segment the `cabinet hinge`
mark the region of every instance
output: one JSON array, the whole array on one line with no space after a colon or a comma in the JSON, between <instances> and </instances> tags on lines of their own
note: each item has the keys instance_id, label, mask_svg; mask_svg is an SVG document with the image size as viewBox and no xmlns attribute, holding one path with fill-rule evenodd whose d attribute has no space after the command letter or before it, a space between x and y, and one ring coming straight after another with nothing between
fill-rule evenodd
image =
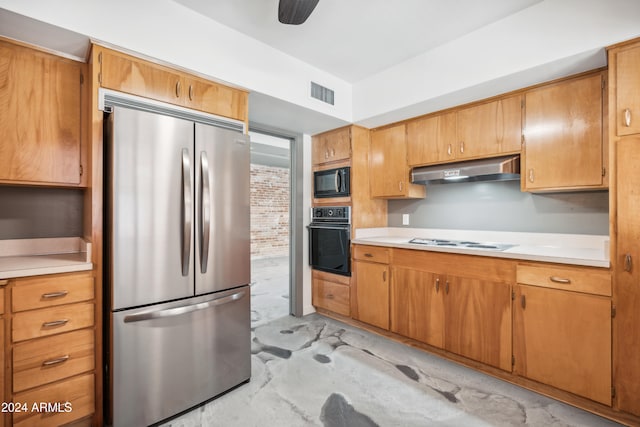
<instances>
[{"instance_id":1,"label":"cabinet hinge","mask_svg":"<svg viewBox=\"0 0 640 427\"><path fill-rule=\"evenodd\" d=\"M79 167L79 173L81 177L83 174L83 167L81 164Z\"/></svg>"},{"instance_id":2,"label":"cabinet hinge","mask_svg":"<svg viewBox=\"0 0 640 427\"><path fill-rule=\"evenodd\" d=\"M616 311L616 307L614 306L612 306L611 309L611 317L614 318L615 318L617 313Z\"/></svg>"}]
</instances>

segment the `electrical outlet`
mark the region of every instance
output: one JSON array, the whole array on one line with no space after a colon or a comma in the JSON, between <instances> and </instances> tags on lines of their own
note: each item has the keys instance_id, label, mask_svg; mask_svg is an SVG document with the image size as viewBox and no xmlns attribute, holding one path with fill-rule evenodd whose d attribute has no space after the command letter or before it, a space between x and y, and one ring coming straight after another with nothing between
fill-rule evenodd
<instances>
[{"instance_id":1,"label":"electrical outlet","mask_svg":"<svg viewBox=\"0 0 640 427\"><path fill-rule=\"evenodd\" d=\"M402 225L409 225L409 214L403 214L402 217Z\"/></svg>"}]
</instances>

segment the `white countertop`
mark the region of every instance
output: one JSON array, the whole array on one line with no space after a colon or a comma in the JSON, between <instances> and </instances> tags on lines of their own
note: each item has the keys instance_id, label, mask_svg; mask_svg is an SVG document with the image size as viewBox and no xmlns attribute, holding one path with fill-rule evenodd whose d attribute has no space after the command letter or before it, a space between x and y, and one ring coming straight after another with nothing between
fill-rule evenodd
<instances>
[{"instance_id":1,"label":"white countertop","mask_svg":"<svg viewBox=\"0 0 640 427\"><path fill-rule=\"evenodd\" d=\"M91 243L77 237L68 238L21 239L13 240L0 240L0 279L6 279L29 276L91 270L93 266L91 262Z\"/></svg>"},{"instance_id":2,"label":"white countertop","mask_svg":"<svg viewBox=\"0 0 640 427\"><path fill-rule=\"evenodd\" d=\"M609 237L601 235L507 232L493 231L459 230L386 227L357 229L352 243L420 250L444 252L524 260L548 262L607 268L610 266L609 257ZM516 245L503 251L460 247L430 246L408 243L414 237L451 240L467 240L480 242L509 244Z\"/></svg>"}]
</instances>

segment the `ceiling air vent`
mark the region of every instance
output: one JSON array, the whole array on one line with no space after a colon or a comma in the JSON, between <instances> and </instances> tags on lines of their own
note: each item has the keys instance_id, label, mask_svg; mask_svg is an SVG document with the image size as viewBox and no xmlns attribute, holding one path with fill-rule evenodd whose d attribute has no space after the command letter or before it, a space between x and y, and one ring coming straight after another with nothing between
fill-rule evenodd
<instances>
[{"instance_id":1,"label":"ceiling air vent","mask_svg":"<svg viewBox=\"0 0 640 427\"><path fill-rule=\"evenodd\" d=\"M311 82L311 97L334 106L334 91L330 89L313 82Z\"/></svg>"}]
</instances>

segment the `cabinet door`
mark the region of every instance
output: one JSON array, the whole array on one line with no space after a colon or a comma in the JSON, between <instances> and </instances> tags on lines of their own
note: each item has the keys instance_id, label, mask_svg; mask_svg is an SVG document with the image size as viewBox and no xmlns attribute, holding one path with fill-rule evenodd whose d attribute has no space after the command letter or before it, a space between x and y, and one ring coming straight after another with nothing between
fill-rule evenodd
<instances>
[{"instance_id":1,"label":"cabinet door","mask_svg":"<svg viewBox=\"0 0 640 427\"><path fill-rule=\"evenodd\" d=\"M350 159L351 155L351 132L349 127L346 127L314 136L312 142L313 146L312 157L313 164L317 165L325 163Z\"/></svg>"},{"instance_id":2,"label":"cabinet door","mask_svg":"<svg viewBox=\"0 0 640 427\"><path fill-rule=\"evenodd\" d=\"M385 264L371 263L358 261L354 261L354 270L357 283L356 283L357 319L363 322L385 329L389 330L389 267Z\"/></svg>"},{"instance_id":3,"label":"cabinet door","mask_svg":"<svg viewBox=\"0 0 640 427\"><path fill-rule=\"evenodd\" d=\"M607 297L522 285L517 286L514 321L514 342L515 372L520 375L588 398L607 405L611 404L611 301Z\"/></svg>"},{"instance_id":4,"label":"cabinet door","mask_svg":"<svg viewBox=\"0 0 640 427\"><path fill-rule=\"evenodd\" d=\"M445 349L452 352L499 368L507 371L511 370L512 347L511 342L511 285L476 279L448 276L445 285Z\"/></svg>"},{"instance_id":5,"label":"cabinet door","mask_svg":"<svg viewBox=\"0 0 640 427\"><path fill-rule=\"evenodd\" d=\"M574 187L597 187L603 185L602 80L601 73L591 76L543 87L526 93L525 114L525 153L523 186L525 190L535 190Z\"/></svg>"},{"instance_id":6,"label":"cabinet door","mask_svg":"<svg viewBox=\"0 0 640 427\"><path fill-rule=\"evenodd\" d=\"M617 246L615 263L615 274L613 300L616 307L616 315L614 321L614 377L616 392L616 401L618 409L640 416L640 356L640 308L640 214L640 191L640 137L626 137L617 142L617 170L617 219Z\"/></svg>"},{"instance_id":7,"label":"cabinet door","mask_svg":"<svg viewBox=\"0 0 640 427\"><path fill-rule=\"evenodd\" d=\"M101 86L107 88L116 90L152 99L177 104L182 104L182 97L185 85L181 75L166 68L119 53L103 49L101 53Z\"/></svg>"},{"instance_id":8,"label":"cabinet door","mask_svg":"<svg viewBox=\"0 0 640 427\"><path fill-rule=\"evenodd\" d=\"M391 296L390 305L391 331L440 348L444 347L444 309L442 297L444 293L444 281L436 274L406 268L394 267L391 285Z\"/></svg>"},{"instance_id":9,"label":"cabinet door","mask_svg":"<svg viewBox=\"0 0 640 427\"><path fill-rule=\"evenodd\" d=\"M0 41L0 180L42 183L76 185L80 183L80 162L81 148L80 128L81 106L81 80L82 64Z\"/></svg>"},{"instance_id":10,"label":"cabinet door","mask_svg":"<svg viewBox=\"0 0 640 427\"><path fill-rule=\"evenodd\" d=\"M371 189L372 197L399 197L405 194L408 185L409 174L407 164L406 146L405 125L395 126L372 132L371 143L370 169Z\"/></svg>"},{"instance_id":11,"label":"cabinet door","mask_svg":"<svg viewBox=\"0 0 640 427\"><path fill-rule=\"evenodd\" d=\"M191 108L209 113L244 121L247 119L247 93L242 91L228 87L209 81L193 77L186 77L184 88L184 104L187 108Z\"/></svg>"},{"instance_id":12,"label":"cabinet door","mask_svg":"<svg viewBox=\"0 0 640 427\"><path fill-rule=\"evenodd\" d=\"M410 166L424 165L434 163L450 161L456 158L457 149L456 138L456 112L418 119L407 123L407 138L408 162Z\"/></svg>"},{"instance_id":13,"label":"cabinet door","mask_svg":"<svg viewBox=\"0 0 640 427\"><path fill-rule=\"evenodd\" d=\"M521 95L514 96L475 106L457 112L457 128L458 138L457 157L461 159L467 159L520 152L521 148L522 116Z\"/></svg>"},{"instance_id":14,"label":"cabinet door","mask_svg":"<svg viewBox=\"0 0 640 427\"><path fill-rule=\"evenodd\" d=\"M640 133L640 74L638 71L640 68L640 46L635 46L630 48L618 51L616 54L616 105L616 115L617 135L621 136Z\"/></svg>"}]
</instances>

